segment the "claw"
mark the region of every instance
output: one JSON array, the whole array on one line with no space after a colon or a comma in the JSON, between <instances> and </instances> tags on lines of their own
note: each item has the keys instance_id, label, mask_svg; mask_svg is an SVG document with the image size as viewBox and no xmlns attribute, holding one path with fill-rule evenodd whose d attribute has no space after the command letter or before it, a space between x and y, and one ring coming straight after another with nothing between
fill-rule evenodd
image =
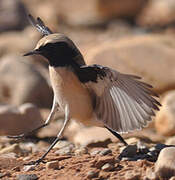
<instances>
[{"instance_id":1,"label":"claw","mask_svg":"<svg viewBox=\"0 0 175 180\"><path fill-rule=\"evenodd\" d=\"M19 134L21 135L9 136L7 136L8 138L19 139L23 138L27 135L23 134Z\"/></svg>"}]
</instances>

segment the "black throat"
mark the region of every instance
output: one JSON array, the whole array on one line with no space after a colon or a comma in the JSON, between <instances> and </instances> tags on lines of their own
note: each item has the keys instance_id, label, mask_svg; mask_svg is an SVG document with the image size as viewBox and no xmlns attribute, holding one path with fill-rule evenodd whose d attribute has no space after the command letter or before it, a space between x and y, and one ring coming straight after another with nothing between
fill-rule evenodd
<instances>
[{"instance_id":1,"label":"black throat","mask_svg":"<svg viewBox=\"0 0 175 180\"><path fill-rule=\"evenodd\" d=\"M46 58L47 58L50 66L55 67L66 67L70 70L74 72L80 81L80 82L85 83L90 82L88 81L97 82L98 75L101 74L101 70L100 69L98 66L86 66L84 61L83 57L80 52L75 46L71 46L68 44L64 42L59 42L57 43L52 44L50 43L46 44L42 50L42 47L40 48L41 54L42 55Z\"/></svg>"}]
</instances>

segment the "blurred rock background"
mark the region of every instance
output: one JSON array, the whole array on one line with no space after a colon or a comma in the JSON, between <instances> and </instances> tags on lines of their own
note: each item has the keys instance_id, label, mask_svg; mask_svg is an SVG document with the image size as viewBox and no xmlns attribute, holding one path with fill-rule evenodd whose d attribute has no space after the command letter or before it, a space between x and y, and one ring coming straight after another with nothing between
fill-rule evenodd
<instances>
[{"instance_id":1,"label":"blurred rock background","mask_svg":"<svg viewBox=\"0 0 175 180\"><path fill-rule=\"evenodd\" d=\"M35 17L39 17L55 32L60 32L65 34L71 38L79 48L83 54L87 63L91 65L95 63L111 67L125 73L129 73L138 75L142 77L144 81L153 85L156 92L160 94L162 106L156 117L150 125L142 131L124 135L126 138L132 136L142 138L146 138L153 142L169 143L169 136L171 139L171 143L175 144L175 140L172 139L175 134L175 47L175 0L91 0L87 1L77 0L40 0L1 0L0 3L0 104L0 135L13 135L22 133L22 129L26 132L42 123L48 116L52 102L53 93L50 84L47 67L47 63L40 57L36 56L28 57L22 57L23 54L34 48L41 35L29 23L27 16L29 12ZM72 121L65 134L68 139L76 143L85 145L109 139L113 141L117 141L117 139L105 130L97 127L87 128L80 125ZM56 120L53 124L37 133L39 137L55 136L62 124L63 114L58 113Z\"/></svg>"}]
</instances>

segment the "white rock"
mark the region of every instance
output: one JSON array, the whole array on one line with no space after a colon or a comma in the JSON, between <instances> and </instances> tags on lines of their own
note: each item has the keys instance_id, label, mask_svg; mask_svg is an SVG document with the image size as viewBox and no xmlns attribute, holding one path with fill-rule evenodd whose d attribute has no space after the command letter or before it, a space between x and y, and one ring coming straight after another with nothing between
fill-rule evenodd
<instances>
[{"instance_id":1,"label":"white rock","mask_svg":"<svg viewBox=\"0 0 175 180\"><path fill-rule=\"evenodd\" d=\"M9 105L0 105L0 135L16 135L27 132L43 124L43 120L37 107L32 104L28 103L27 103L17 107L16 107Z\"/></svg>"},{"instance_id":2,"label":"white rock","mask_svg":"<svg viewBox=\"0 0 175 180\"><path fill-rule=\"evenodd\" d=\"M168 147L161 150L161 151L156 162L155 166L155 170L156 176L163 178L168 179L173 176L175 176L175 159L174 161L175 153L175 147Z\"/></svg>"},{"instance_id":3,"label":"white rock","mask_svg":"<svg viewBox=\"0 0 175 180\"><path fill-rule=\"evenodd\" d=\"M83 146L87 146L89 144L93 143L102 142L110 138L111 139L114 141L118 141L118 139L107 130L108 129L97 127L91 127L87 128L83 128L78 131L73 138L73 142L76 144L83 145Z\"/></svg>"},{"instance_id":4,"label":"white rock","mask_svg":"<svg viewBox=\"0 0 175 180\"><path fill-rule=\"evenodd\" d=\"M53 169L59 169L59 162L57 161L50 161L52 162L47 162L46 165L46 170Z\"/></svg>"},{"instance_id":5,"label":"white rock","mask_svg":"<svg viewBox=\"0 0 175 180\"><path fill-rule=\"evenodd\" d=\"M155 120L155 127L158 133L162 135L170 136L175 135L175 91L170 91L164 96L161 103L162 103L162 107L161 107L159 112L158 112L156 117Z\"/></svg>"},{"instance_id":6,"label":"white rock","mask_svg":"<svg viewBox=\"0 0 175 180\"><path fill-rule=\"evenodd\" d=\"M85 58L88 64L101 64L112 68L124 73L134 74L143 77L144 81L152 85L157 92L164 92L168 89L175 87L175 73L174 69L175 65L175 54L173 50L175 46L174 40L173 42L174 37L170 35L164 35L146 34L148 35L143 34L143 35L128 36L124 38L116 39L99 44L95 47L94 47L86 53Z\"/></svg>"},{"instance_id":7,"label":"white rock","mask_svg":"<svg viewBox=\"0 0 175 180\"><path fill-rule=\"evenodd\" d=\"M26 58L12 54L11 55L7 55L2 57L1 59L0 74L0 101L6 103L12 104L14 105L18 105L18 106L27 102L33 103L39 106L40 107L48 107L51 105L52 101L52 91L48 83L46 78L42 75L41 71L45 71L44 72L43 74L48 75L48 71L44 67L40 65L32 64L32 60L31 57L26 57Z\"/></svg>"}]
</instances>

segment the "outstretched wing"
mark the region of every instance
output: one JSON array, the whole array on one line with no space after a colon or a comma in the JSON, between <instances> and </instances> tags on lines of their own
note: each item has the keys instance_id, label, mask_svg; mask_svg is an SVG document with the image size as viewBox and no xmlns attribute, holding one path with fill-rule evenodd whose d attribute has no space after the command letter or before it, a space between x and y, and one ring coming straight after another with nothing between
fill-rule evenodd
<instances>
[{"instance_id":1,"label":"outstretched wing","mask_svg":"<svg viewBox=\"0 0 175 180\"><path fill-rule=\"evenodd\" d=\"M139 129L145 126L148 123L146 122L151 120L151 116L154 116L154 110L159 110L158 106L162 106L153 96L159 97L151 90L152 86L140 81L141 78L136 76L125 74L120 73L112 69L105 67L97 65L93 65L91 66L83 66L82 69L88 70L92 78L83 82L86 85L90 92L94 94L94 110L97 117L100 121L103 121L104 125L119 133L131 131L135 129ZM96 78L96 80L93 79Z\"/></svg>"},{"instance_id":2,"label":"outstretched wing","mask_svg":"<svg viewBox=\"0 0 175 180\"><path fill-rule=\"evenodd\" d=\"M37 30L43 34L45 36L46 36L53 33L47 26L46 27L44 23L38 16L36 20L34 18L30 13L28 16L30 21L33 26L37 28Z\"/></svg>"}]
</instances>

